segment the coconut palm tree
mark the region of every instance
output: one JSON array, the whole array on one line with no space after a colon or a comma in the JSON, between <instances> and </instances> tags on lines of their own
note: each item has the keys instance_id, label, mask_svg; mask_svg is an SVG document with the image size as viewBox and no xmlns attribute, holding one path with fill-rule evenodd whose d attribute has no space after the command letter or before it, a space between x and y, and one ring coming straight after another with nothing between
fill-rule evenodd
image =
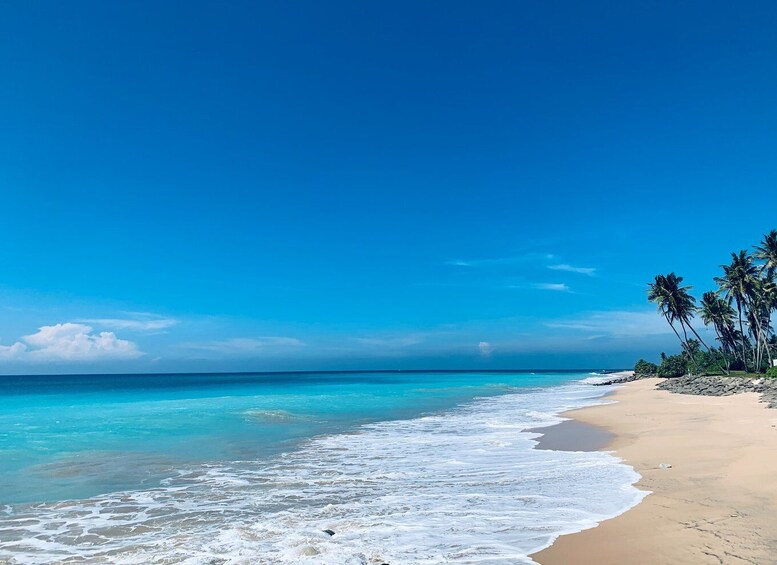
<instances>
[{"instance_id":1,"label":"coconut palm tree","mask_svg":"<svg viewBox=\"0 0 777 565\"><path fill-rule=\"evenodd\" d=\"M704 292L699 310L704 324L708 326L712 325L714 329L725 358L727 373L730 366L729 355L737 356L737 333L735 329L734 324L736 313L729 303L725 300L721 298L714 292Z\"/></svg>"},{"instance_id":2,"label":"coconut palm tree","mask_svg":"<svg viewBox=\"0 0 777 565\"><path fill-rule=\"evenodd\" d=\"M739 253L731 252L732 262L728 265L721 265L724 272L723 276L714 279L723 294L729 303L735 302L737 308L739 329L742 336L741 345L742 358L747 367L747 358L745 346L743 314L748 305L748 299L753 295L759 268L753 262L753 257L749 256L745 250L741 250Z\"/></svg>"},{"instance_id":3,"label":"coconut palm tree","mask_svg":"<svg viewBox=\"0 0 777 565\"><path fill-rule=\"evenodd\" d=\"M762 290L763 298L767 306L771 310L777 310L777 279L773 278L762 280Z\"/></svg>"},{"instance_id":4,"label":"coconut palm tree","mask_svg":"<svg viewBox=\"0 0 777 565\"><path fill-rule=\"evenodd\" d=\"M656 304L659 312L666 320L681 343L684 350L687 350L687 334L685 340L678 332L674 324L676 320L675 309L672 305L673 298L671 289L672 285L667 281L667 276L663 275L656 275L653 283L648 283L648 300Z\"/></svg>"},{"instance_id":5,"label":"coconut palm tree","mask_svg":"<svg viewBox=\"0 0 777 565\"><path fill-rule=\"evenodd\" d=\"M693 327L690 321L697 309L696 304L696 299L688 292L694 287L690 286L681 286L684 277L678 277L675 273L671 273L665 277L665 283L668 294L670 298L669 306L675 318L679 321L684 332L688 329L692 332L699 342L709 351L709 347ZM686 336L686 342L688 342L687 335Z\"/></svg>"},{"instance_id":6,"label":"coconut palm tree","mask_svg":"<svg viewBox=\"0 0 777 565\"><path fill-rule=\"evenodd\" d=\"M682 286L683 277L678 276L673 272L666 275L656 275L654 284L649 282L648 299L657 304L659 311L665 317L688 354L691 362L695 364L687 332L690 330L699 342L711 353L711 349L692 326L691 319L697 310L695 298L690 294L691 286ZM683 334L681 338L673 323L679 322Z\"/></svg>"},{"instance_id":7,"label":"coconut palm tree","mask_svg":"<svg viewBox=\"0 0 777 565\"><path fill-rule=\"evenodd\" d=\"M772 357L769 345L769 335L771 331L771 315L777 290L773 280L765 270L762 277L756 277L752 287L752 291L748 299L749 306L748 321L757 339L755 351L755 364L758 371L763 363L763 354L766 353L770 367L772 363Z\"/></svg>"},{"instance_id":8,"label":"coconut palm tree","mask_svg":"<svg viewBox=\"0 0 777 565\"><path fill-rule=\"evenodd\" d=\"M769 274L771 279L777 269L777 228L764 235L760 244L755 247L754 258L764 261L763 267Z\"/></svg>"},{"instance_id":9,"label":"coconut palm tree","mask_svg":"<svg viewBox=\"0 0 777 565\"><path fill-rule=\"evenodd\" d=\"M759 302L761 309L761 323L763 330L763 347L766 352L770 366L772 362L770 333L773 333L770 323L772 311L777 310L777 283L775 279L777 272L777 230L772 230L764 235L760 244L755 246L754 258L763 261L761 268L761 284Z\"/></svg>"}]
</instances>

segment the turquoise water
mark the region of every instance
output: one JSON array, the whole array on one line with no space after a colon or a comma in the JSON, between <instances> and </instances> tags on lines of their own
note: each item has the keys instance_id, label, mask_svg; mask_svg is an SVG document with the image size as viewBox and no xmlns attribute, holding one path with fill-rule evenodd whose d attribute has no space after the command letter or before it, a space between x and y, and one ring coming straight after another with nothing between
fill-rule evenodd
<instances>
[{"instance_id":1,"label":"turquoise water","mask_svg":"<svg viewBox=\"0 0 777 565\"><path fill-rule=\"evenodd\" d=\"M604 402L608 387L591 387L589 374L508 372L404 373L353 373L168 375L0 378L0 562L14 564L75 563L229 565L252 563L287 565L367 565L371 563L400 563L404 565L534 563L529 556L561 535L591 527L628 509L646 495L633 486L640 476L611 453L534 450L539 433L532 429L559 423L563 411Z\"/></svg>"},{"instance_id":2,"label":"turquoise water","mask_svg":"<svg viewBox=\"0 0 777 565\"><path fill-rule=\"evenodd\" d=\"M518 389L555 386L585 375L578 373L540 373L513 372L395 373L341 373L45 376L0 377L0 504L83 498L111 491L147 487L172 474L184 464L264 458L291 449L303 438L349 430L368 422L406 418L449 408L478 396L498 395Z\"/></svg>"}]
</instances>

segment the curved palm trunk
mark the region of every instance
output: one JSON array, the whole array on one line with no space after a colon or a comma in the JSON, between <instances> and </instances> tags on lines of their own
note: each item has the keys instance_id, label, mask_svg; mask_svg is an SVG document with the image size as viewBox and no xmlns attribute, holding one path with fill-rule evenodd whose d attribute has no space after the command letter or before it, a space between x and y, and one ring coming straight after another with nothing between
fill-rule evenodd
<instances>
[{"instance_id":1,"label":"curved palm trunk","mask_svg":"<svg viewBox=\"0 0 777 565\"><path fill-rule=\"evenodd\" d=\"M765 349L771 366L771 354L769 350L767 338L762 323L763 322L762 311L753 304L746 301L745 306L749 312L749 322L753 336L756 342L754 349L754 372L760 372L763 362L763 355ZM766 322L768 325L768 317Z\"/></svg>"},{"instance_id":2,"label":"curved palm trunk","mask_svg":"<svg viewBox=\"0 0 777 565\"><path fill-rule=\"evenodd\" d=\"M726 375L730 374L730 361L728 357L728 353L726 344L724 339L722 335L722 329L717 324L713 324L717 340L721 345L721 351L723 355L726 366L724 371Z\"/></svg>"},{"instance_id":3,"label":"curved palm trunk","mask_svg":"<svg viewBox=\"0 0 777 565\"><path fill-rule=\"evenodd\" d=\"M763 342L763 346L767 356L769 366L773 366L773 359L769 343L770 335L770 327L771 309L767 307L764 312L764 323L762 327Z\"/></svg>"},{"instance_id":4,"label":"curved palm trunk","mask_svg":"<svg viewBox=\"0 0 777 565\"><path fill-rule=\"evenodd\" d=\"M763 362L763 347L764 343L760 324L760 320L755 315L755 323L754 325L756 333L756 341L757 347L756 349L755 372L760 372Z\"/></svg>"},{"instance_id":5,"label":"curved palm trunk","mask_svg":"<svg viewBox=\"0 0 777 565\"><path fill-rule=\"evenodd\" d=\"M687 354L691 364L697 371L697 373L701 373L692 353L689 346L687 332L685 324L681 318L680 320L680 324L683 331L683 335L685 336L684 348Z\"/></svg>"},{"instance_id":6,"label":"curved palm trunk","mask_svg":"<svg viewBox=\"0 0 777 565\"><path fill-rule=\"evenodd\" d=\"M736 339L736 334L733 325L727 324L721 327L721 332L726 344L725 350L736 360L739 356ZM730 362L729 367L730 369Z\"/></svg>"},{"instance_id":7,"label":"curved palm trunk","mask_svg":"<svg viewBox=\"0 0 777 565\"><path fill-rule=\"evenodd\" d=\"M682 320L680 320L681 330L682 328L684 338L684 342L686 346L687 349L688 347L688 340L687 331L685 325Z\"/></svg>"},{"instance_id":8,"label":"curved palm trunk","mask_svg":"<svg viewBox=\"0 0 777 565\"><path fill-rule=\"evenodd\" d=\"M688 327L694 335L705 348L710 352L710 348L697 332L692 326L689 322L687 325Z\"/></svg>"},{"instance_id":9,"label":"curved palm trunk","mask_svg":"<svg viewBox=\"0 0 777 565\"><path fill-rule=\"evenodd\" d=\"M740 358L741 353L738 350L738 346L736 334L736 331L733 325L729 326L728 325L723 329L725 330L724 335L727 341L727 348L730 352L735 360ZM742 359L744 365L744 359Z\"/></svg>"},{"instance_id":10,"label":"curved palm trunk","mask_svg":"<svg viewBox=\"0 0 777 565\"><path fill-rule=\"evenodd\" d=\"M714 356L711 349L692 326L689 322L688 327L696 337L704 346L709 353ZM721 371L728 375L729 374L727 369L723 368L720 364L716 358L715 363ZM716 331L717 334L717 328Z\"/></svg>"},{"instance_id":11,"label":"curved palm trunk","mask_svg":"<svg viewBox=\"0 0 777 565\"><path fill-rule=\"evenodd\" d=\"M669 315L665 315L665 318L675 334L680 342L683 348L683 349L687 349L687 347L683 339L677 331L673 324L670 320L668 316Z\"/></svg>"},{"instance_id":12,"label":"curved palm trunk","mask_svg":"<svg viewBox=\"0 0 777 565\"><path fill-rule=\"evenodd\" d=\"M741 337L741 341L742 359L745 371L747 371L747 360L745 344L745 336L743 326L742 314L742 310L741 303L739 298L736 299L738 314L738 319L740 330Z\"/></svg>"},{"instance_id":13,"label":"curved palm trunk","mask_svg":"<svg viewBox=\"0 0 777 565\"><path fill-rule=\"evenodd\" d=\"M773 361L769 345L768 338L768 329L765 329L762 324L759 323L758 329L759 331L759 341L760 345L759 362L759 369L763 361L763 354L765 351L770 367ZM768 325L768 319L764 322Z\"/></svg>"},{"instance_id":14,"label":"curved palm trunk","mask_svg":"<svg viewBox=\"0 0 777 565\"><path fill-rule=\"evenodd\" d=\"M665 315L666 320L674 332L680 342L683 349L689 357L691 363L694 367L696 366L695 361L692 356L690 352L687 338L687 334L684 326L681 320L681 326L683 330L683 334L685 335L685 339L682 338L667 315Z\"/></svg>"}]
</instances>

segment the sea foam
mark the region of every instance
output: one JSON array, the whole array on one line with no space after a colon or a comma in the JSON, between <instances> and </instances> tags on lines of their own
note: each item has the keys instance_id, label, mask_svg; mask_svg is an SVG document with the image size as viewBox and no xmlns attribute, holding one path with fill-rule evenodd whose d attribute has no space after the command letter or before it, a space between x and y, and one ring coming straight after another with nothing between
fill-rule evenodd
<instances>
[{"instance_id":1,"label":"sea foam","mask_svg":"<svg viewBox=\"0 0 777 565\"><path fill-rule=\"evenodd\" d=\"M485 564L532 563L528 555L550 544L558 535L586 529L637 504L645 494L633 486L640 476L613 455L605 452L563 452L533 449L538 434L525 430L562 421L561 411L601 402L607 388L577 383L478 399L448 411L413 419L381 422L362 426L354 432L315 437L293 451L268 460L192 466L165 480L157 488L116 493L83 500L14 506L0 516L0 557L15 563L74 562L222 564L264 563L332 565L385 563L400 564Z\"/></svg>"}]
</instances>

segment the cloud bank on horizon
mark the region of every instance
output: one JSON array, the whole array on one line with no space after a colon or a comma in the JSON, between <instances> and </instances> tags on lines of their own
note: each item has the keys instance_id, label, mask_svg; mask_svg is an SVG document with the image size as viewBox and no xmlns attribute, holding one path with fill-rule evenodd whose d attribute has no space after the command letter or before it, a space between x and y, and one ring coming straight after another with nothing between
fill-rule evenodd
<instances>
[{"instance_id":1,"label":"cloud bank on horizon","mask_svg":"<svg viewBox=\"0 0 777 565\"><path fill-rule=\"evenodd\" d=\"M68 322L46 325L8 345L0 344L0 372L39 372L49 366L65 370L72 366L88 371L90 366L132 371L182 368L279 370L351 367L362 368L471 367L520 368L522 359L536 360L540 354L563 360L565 354L599 357L602 353L625 359L621 354L631 355L634 340L645 340L651 347L672 346L674 338L660 317L650 310L592 312L573 317L542 321L515 318L467 322L407 333L396 331L370 332L366 335L333 335L328 332L312 334L308 331L302 336L248 336L196 341L191 339L200 322L176 319L174 323L152 323L134 324L120 318L92 318L108 326L123 328L124 333L134 333L132 339L112 331L100 331L83 323ZM159 334L160 326L177 329ZM450 365L446 360L454 360L460 365ZM475 338L487 334L488 340Z\"/></svg>"}]
</instances>

